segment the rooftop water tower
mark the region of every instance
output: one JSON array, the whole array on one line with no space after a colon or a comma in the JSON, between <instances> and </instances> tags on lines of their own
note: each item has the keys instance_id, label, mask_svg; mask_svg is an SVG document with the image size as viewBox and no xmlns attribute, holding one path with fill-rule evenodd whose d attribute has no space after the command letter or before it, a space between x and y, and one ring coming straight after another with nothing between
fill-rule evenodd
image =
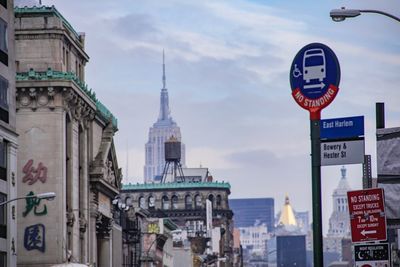
<instances>
[{"instance_id":1,"label":"rooftop water tower","mask_svg":"<svg viewBox=\"0 0 400 267\"><path fill-rule=\"evenodd\" d=\"M184 182L185 180L184 175L182 170L182 166L180 162L181 160L181 142L177 140L177 138L173 136L172 135L170 139L169 140L165 142L165 163L164 170L163 170L161 182L166 182L168 176L172 177L172 181L175 182ZM177 180L177 176L179 176L179 180Z\"/></svg>"}]
</instances>

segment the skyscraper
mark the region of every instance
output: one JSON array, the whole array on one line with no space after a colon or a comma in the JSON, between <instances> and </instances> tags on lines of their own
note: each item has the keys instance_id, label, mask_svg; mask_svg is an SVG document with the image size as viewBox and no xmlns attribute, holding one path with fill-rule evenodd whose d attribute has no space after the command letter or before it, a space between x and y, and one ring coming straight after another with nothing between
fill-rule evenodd
<instances>
[{"instance_id":1,"label":"skyscraper","mask_svg":"<svg viewBox=\"0 0 400 267\"><path fill-rule=\"evenodd\" d=\"M148 141L145 146L145 155L144 178L145 183L146 182L160 181L165 164L164 143L173 135L177 140L181 142L181 135L180 129L177 124L172 118L170 113L168 91L166 87L165 64L165 57L163 51L163 74L162 79L163 85L160 96L160 107L159 116L157 120L149 130L149 136ZM181 143L181 162L182 166L185 166L185 145Z\"/></svg>"},{"instance_id":2,"label":"skyscraper","mask_svg":"<svg viewBox=\"0 0 400 267\"><path fill-rule=\"evenodd\" d=\"M250 227L255 225L256 223L261 224L265 223L269 232L272 232L274 229L274 198L250 198L248 199L230 199L229 204L234 213L235 227Z\"/></svg>"}]
</instances>

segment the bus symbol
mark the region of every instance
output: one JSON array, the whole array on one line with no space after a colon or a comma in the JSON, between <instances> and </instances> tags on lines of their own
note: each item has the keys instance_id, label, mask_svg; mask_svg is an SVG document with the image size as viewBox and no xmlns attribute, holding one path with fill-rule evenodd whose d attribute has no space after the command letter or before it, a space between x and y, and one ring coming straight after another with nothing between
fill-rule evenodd
<instances>
[{"instance_id":1,"label":"bus symbol","mask_svg":"<svg viewBox=\"0 0 400 267\"><path fill-rule=\"evenodd\" d=\"M313 48L315 49L310 49L305 51L303 59L303 79L307 82L305 83L310 83L310 80L314 79L318 79L321 83L326 77L326 67L325 54L323 50L319 48Z\"/></svg>"}]
</instances>

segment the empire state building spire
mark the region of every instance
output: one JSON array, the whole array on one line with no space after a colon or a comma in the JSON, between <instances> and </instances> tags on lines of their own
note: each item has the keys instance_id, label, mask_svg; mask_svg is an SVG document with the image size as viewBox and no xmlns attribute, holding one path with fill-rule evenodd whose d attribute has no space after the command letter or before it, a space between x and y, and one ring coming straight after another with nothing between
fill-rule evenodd
<instances>
[{"instance_id":1,"label":"empire state building spire","mask_svg":"<svg viewBox=\"0 0 400 267\"><path fill-rule=\"evenodd\" d=\"M156 182L161 180L165 164L165 142L169 140L173 135L181 144L181 163L184 168L185 166L185 146L182 140L180 129L176 122L173 119L170 113L168 91L166 86L165 54L163 50L162 61L162 85L160 97L160 106L158 119L149 130L148 140L145 146L145 155L144 178L145 182Z\"/></svg>"},{"instance_id":2,"label":"empire state building spire","mask_svg":"<svg viewBox=\"0 0 400 267\"><path fill-rule=\"evenodd\" d=\"M162 75L163 88L161 89L160 102L160 111L158 121L164 121L172 119L170 115L169 102L168 92L166 86L165 64L165 58L164 49L163 52L163 77Z\"/></svg>"},{"instance_id":3,"label":"empire state building spire","mask_svg":"<svg viewBox=\"0 0 400 267\"><path fill-rule=\"evenodd\" d=\"M163 75L162 79L163 83L163 89L166 89L166 83L165 68L165 58L164 49L163 51Z\"/></svg>"}]
</instances>

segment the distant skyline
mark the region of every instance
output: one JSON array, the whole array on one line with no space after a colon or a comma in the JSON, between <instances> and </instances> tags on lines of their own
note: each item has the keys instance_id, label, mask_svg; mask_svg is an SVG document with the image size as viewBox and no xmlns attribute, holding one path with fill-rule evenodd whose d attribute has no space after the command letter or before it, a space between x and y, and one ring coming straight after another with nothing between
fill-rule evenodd
<instances>
[{"instance_id":1,"label":"distant skyline","mask_svg":"<svg viewBox=\"0 0 400 267\"><path fill-rule=\"evenodd\" d=\"M343 6L350 8L377 9L400 16L400 1L277 1L241 0L219 1L193 1L181 0L159 1L111 1L43 0L42 4L55 6L78 32L86 32L86 50L90 57L86 70L86 83L95 90L97 96L118 118L119 130L115 138L119 162L123 172L129 169L129 178L124 174L124 182L143 182L144 150L148 128L158 116L159 91L162 86L162 50L166 50L166 63L168 67L168 87L171 110L181 129L183 141L186 145L186 165L190 167L207 166L216 180L230 181L232 198L255 197L274 197L276 212L283 206L285 194L289 195L293 208L297 211L312 210L310 167L309 115L296 104L290 95L289 68L295 54L305 45L312 42L320 42L327 45L337 54L341 67L341 80L339 93L333 103L322 112L322 118L331 118L364 115L366 131L366 153L372 155L373 175L376 177L375 102L386 102L386 127L400 126L400 89L400 23L381 15L367 14L339 23L333 22L329 16L329 10ZM331 195L340 178L340 166L322 167L322 186L324 233L332 210ZM348 182L353 189L361 188L362 165L348 165ZM125 162L129 153L129 168Z\"/></svg>"}]
</instances>

